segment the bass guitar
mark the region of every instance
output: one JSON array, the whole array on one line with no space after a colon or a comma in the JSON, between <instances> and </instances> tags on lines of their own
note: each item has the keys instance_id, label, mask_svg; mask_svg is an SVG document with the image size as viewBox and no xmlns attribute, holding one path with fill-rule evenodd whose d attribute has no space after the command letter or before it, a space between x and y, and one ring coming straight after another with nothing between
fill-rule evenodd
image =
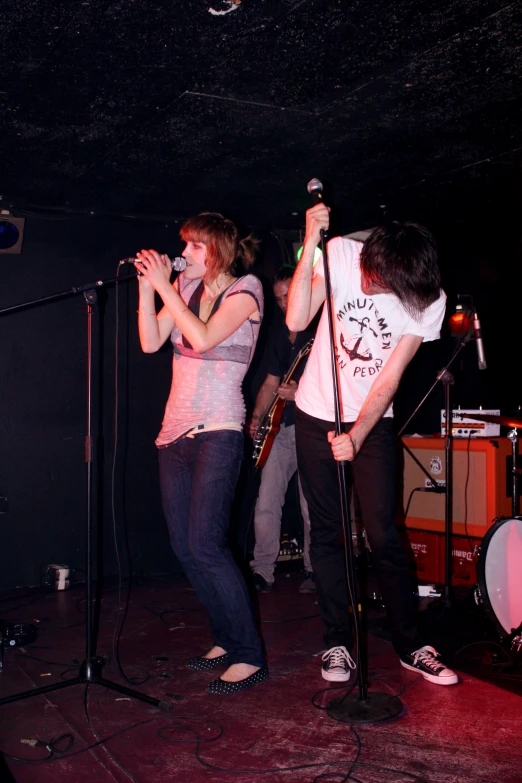
<instances>
[{"instance_id":1,"label":"bass guitar","mask_svg":"<svg viewBox=\"0 0 522 783\"><path fill-rule=\"evenodd\" d=\"M280 429L280 423L286 401L275 392L273 401L263 415L260 420L256 435L253 440L253 451L254 467L259 469L263 468L267 460L273 444L274 440ZM282 380L281 385L289 383L292 379L295 372L302 359L310 353L315 338L311 338L300 350L289 369Z\"/></svg>"}]
</instances>

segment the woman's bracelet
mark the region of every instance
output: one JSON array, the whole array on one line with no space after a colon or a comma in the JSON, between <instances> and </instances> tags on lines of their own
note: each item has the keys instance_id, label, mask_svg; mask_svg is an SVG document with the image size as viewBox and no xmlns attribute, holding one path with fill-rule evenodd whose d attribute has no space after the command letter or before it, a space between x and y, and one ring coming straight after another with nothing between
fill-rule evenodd
<instances>
[{"instance_id":1,"label":"woman's bracelet","mask_svg":"<svg viewBox=\"0 0 522 783\"><path fill-rule=\"evenodd\" d=\"M179 311L177 315L173 317L173 320L176 322L180 315L184 312L189 310L189 308L188 307L184 307L183 309Z\"/></svg>"}]
</instances>

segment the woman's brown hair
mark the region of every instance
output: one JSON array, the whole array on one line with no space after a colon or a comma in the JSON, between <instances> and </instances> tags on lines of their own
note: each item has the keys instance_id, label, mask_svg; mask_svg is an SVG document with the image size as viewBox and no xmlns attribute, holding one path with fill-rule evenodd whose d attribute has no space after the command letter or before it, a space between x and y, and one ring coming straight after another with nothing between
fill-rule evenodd
<instances>
[{"instance_id":1,"label":"woman's brown hair","mask_svg":"<svg viewBox=\"0 0 522 783\"><path fill-rule=\"evenodd\" d=\"M207 272L205 276L209 281L215 280L220 274L228 272L234 273L236 259L241 258L246 269L253 263L258 245L258 240L251 236L241 239L236 224L219 213L209 212L202 212L197 215L187 219L180 228L180 235L183 241L201 242L205 244L207 249L206 260Z\"/></svg>"}]
</instances>

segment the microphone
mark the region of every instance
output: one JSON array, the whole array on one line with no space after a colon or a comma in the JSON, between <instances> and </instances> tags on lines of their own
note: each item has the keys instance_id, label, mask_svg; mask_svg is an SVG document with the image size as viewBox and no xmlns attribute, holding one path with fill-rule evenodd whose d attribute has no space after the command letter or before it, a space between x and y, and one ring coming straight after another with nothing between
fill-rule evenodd
<instances>
[{"instance_id":1,"label":"microphone","mask_svg":"<svg viewBox=\"0 0 522 783\"><path fill-rule=\"evenodd\" d=\"M315 203L324 203L323 196L323 185L321 181L317 178L313 178L308 182L307 187L308 193L311 195Z\"/></svg>"},{"instance_id":2,"label":"microphone","mask_svg":"<svg viewBox=\"0 0 522 783\"><path fill-rule=\"evenodd\" d=\"M475 311L473 314L473 327L477 350L478 360L478 365L480 371L487 368L485 357L484 346L483 344L481 327L477 312Z\"/></svg>"},{"instance_id":3,"label":"microphone","mask_svg":"<svg viewBox=\"0 0 522 783\"><path fill-rule=\"evenodd\" d=\"M177 257L171 260L172 269L176 271L183 271L186 267L187 263L185 258L182 255L181 257ZM128 257L120 260L119 264L135 264L140 261L133 257Z\"/></svg>"},{"instance_id":4,"label":"microphone","mask_svg":"<svg viewBox=\"0 0 522 783\"><path fill-rule=\"evenodd\" d=\"M312 197L315 204L324 203L323 192L323 184L318 178L313 178L308 182L307 187L308 192ZM321 228L321 237L327 240L328 236L327 230ZM316 262L316 259L314 259L314 267Z\"/></svg>"}]
</instances>

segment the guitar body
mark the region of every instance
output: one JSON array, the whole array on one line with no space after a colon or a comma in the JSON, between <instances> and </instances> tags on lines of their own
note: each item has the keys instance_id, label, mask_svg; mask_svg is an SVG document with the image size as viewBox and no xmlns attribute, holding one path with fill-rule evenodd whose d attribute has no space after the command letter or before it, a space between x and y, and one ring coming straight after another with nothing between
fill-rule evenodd
<instances>
[{"instance_id":1,"label":"guitar body","mask_svg":"<svg viewBox=\"0 0 522 783\"><path fill-rule=\"evenodd\" d=\"M262 417L256 435L253 440L253 453L254 467L258 469L263 468L266 463L276 436L280 430L280 424L286 401L276 394L275 399ZM301 350L281 383L286 384L291 380L294 373L302 358L310 352L314 339L312 338Z\"/></svg>"},{"instance_id":2,"label":"guitar body","mask_svg":"<svg viewBox=\"0 0 522 783\"><path fill-rule=\"evenodd\" d=\"M258 434L254 440L254 453L255 467L261 469L265 465L275 439L280 430L280 423L285 405L285 401L279 397L271 409L271 413L265 415L258 429Z\"/></svg>"}]
</instances>

